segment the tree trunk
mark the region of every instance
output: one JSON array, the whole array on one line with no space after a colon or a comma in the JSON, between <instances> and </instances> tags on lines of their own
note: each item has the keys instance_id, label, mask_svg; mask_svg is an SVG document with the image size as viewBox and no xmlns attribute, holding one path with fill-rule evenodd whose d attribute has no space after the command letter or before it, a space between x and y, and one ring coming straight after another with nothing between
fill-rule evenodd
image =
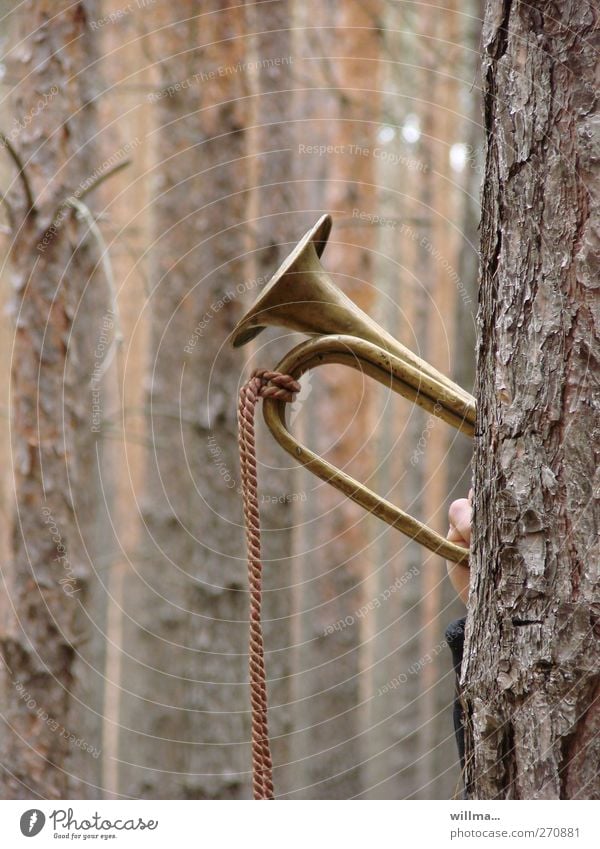
<instances>
[{"instance_id":1,"label":"tree trunk","mask_svg":"<svg viewBox=\"0 0 600 849\"><path fill-rule=\"evenodd\" d=\"M149 68L144 52L144 27L149 23L147 10L136 5L132 13L119 18L117 26L103 26L96 35L100 45L106 91L99 104L101 131L98 140L106 159L121 151L129 151L130 165L100 187L98 201L102 203L103 229L110 254L118 304L119 327L123 337L123 344L106 375L107 407L102 434L101 450L103 479L104 509L98 516L98 534L104 534L103 569L105 574L104 595L106 600L103 683L102 787L105 798L119 798L124 760L136 757L131 750L121 751L125 743L139 738L122 721L122 701L132 682L122 674L126 655L137 655L136 630L128 631L129 643L123 641L125 626L136 600L126 590L130 571L143 571L144 563L138 556L143 529L142 523L134 520L139 510L149 443L144 412L144 379L148 346L148 313L145 302L149 284L151 260L148 245L152 243L151 220L151 181L144 178L151 167L151 119L155 114L155 107L144 95L152 91L157 68ZM123 6L122 0L104 0L103 15L118 15Z\"/></svg>"},{"instance_id":2,"label":"tree trunk","mask_svg":"<svg viewBox=\"0 0 600 849\"><path fill-rule=\"evenodd\" d=\"M298 475L307 498L295 537L296 551L295 584L296 669L293 683L295 719L293 749L297 779L293 798L352 798L365 790L361 733L365 724L364 689L369 676L360 677L366 659L362 649L364 630L356 613L369 597L365 579L371 571L371 518L333 489L308 474ZM374 296L361 281L372 279L373 231L353 231L352 209L361 201L366 203L373 190L376 161L371 155L359 155L351 146L370 153L378 114L379 34L372 21L378 0L359 5L338 3L316 6L297 4L294 29L305 36L295 74L301 85L308 77L312 84L299 98L295 148L304 185L298 188L306 222L314 221L318 209L333 211L337 220L322 261L336 284L367 310ZM305 394L300 398L293 428L314 450L359 479L368 480L372 467L368 458L372 448L364 444L372 409L365 399L373 391L369 381L341 366L331 366L304 377ZM303 147L316 144L332 145L342 153L322 156L301 153Z\"/></svg>"},{"instance_id":3,"label":"tree trunk","mask_svg":"<svg viewBox=\"0 0 600 849\"><path fill-rule=\"evenodd\" d=\"M419 244L427 210L423 210L424 172L414 165L422 162L422 151L404 139L401 130L409 113L414 113L426 88L429 96L431 78L418 61L423 33L429 34L429 22L423 19L421 8L385 3L383 59L383 110L388 135L378 139L379 150L387 155L379 160L376 182L380 189L376 204L370 212L379 229L373 284L381 294L375 319L404 344L424 356L418 345L422 336L423 294L422 277L417 275ZM367 783L370 798L406 798L423 793L420 775L427 753L423 749L427 724L423 722L423 676L410 671L421 655L420 642L422 636L423 562L432 555L393 528L377 524L374 535L377 539L376 574L381 574L380 594L393 587L393 596L370 616L377 618L376 659L372 669L372 697L369 702L371 718L365 744ZM377 418L377 481L373 489L422 520L423 462L415 462L414 450L424 429L425 417L421 409L387 388L377 387L381 402Z\"/></svg>"},{"instance_id":4,"label":"tree trunk","mask_svg":"<svg viewBox=\"0 0 600 849\"><path fill-rule=\"evenodd\" d=\"M472 85L473 73L464 60L465 30L464 0L447 0L443 7L419 7L418 16L427 21L420 46L420 63L425 66L420 109L423 116L420 150L426 169L420 177L419 213L427 218L420 241L420 280L424 310L423 343L417 339L417 352L442 373L450 375L456 356L455 312L459 293L457 278L460 250L460 196L450 157L451 145L462 138L464 119L461 114L461 93ZM424 551L419 654L421 697L419 706L421 751L418 799L449 798L457 782L442 765L451 760L454 748L446 706L453 702L454 678L444 637L445 627L449 621L447 609L455 595L446 576L445 561L440 557ZM450 460L463 445L471 452L472 442L436 418L421 411L422 426L416 441L416 457L422 464L422 487L420 497L423 522L444 536L447 530L448 493L452 486L449 470Z\"/></svg>"},{"instance_id":5,"label":"tree trunk","mask_svg":"<svg viewBox=\"0 0 600 849\"><path fill-rule=\"evenodd\" d=\"M246 279L266 282L288 253L303 231L297 208L297 162L293 145L296 137L297 102L293 88L297 85L294 62L298 55L292 45L294 34L291 24L295 0L280 0L275 5L247 1L245 45L249 62L256 70L248 74L252 113L249 118L248 147L249 181L253 187L249 201L245 228L249 245ZM292 536L298 510L298 471L261 421L257 429L257 454L259 465L259 492L263 547L263 626L269 701L269 722L276 798L282 796L294 787L297 766L291 753L293 738L292 690L294 650L291 635L293 580ZM287 333L274 340L265 334L245 350L251 355L244 375L249 375L252 367L264 366L273 367L295 344ZM258 294L254 288L240 301L249 307Z\"/></svg>"},{"instance_id":6,"label":"tree trunk","mask_svg":"<svg viewBox=\"0 0 600 849\"><path fill-rule=\"evenodd\" d=\"M153 10L153 32L148 45L160 67L160 88L149 96L155 111L155 179L153 267L151 306L151 355L147 365L148 430L152 440L142 511L144 526L140 568L127 575L126 597L132 617L125 622L125 644L135 649L124 661L123 732L123 793L146 798L241 798L250 796L249 755L249 704L247 686L247 600L240 499L235 496L237 485L236 399L241 364L226 340L241 312L235 289L244 282L246 192L248 181L245 169L247 77L244 68L244 8L225 2L217 13L206 3L178 0ZM206 29L200 16L210 13L211 25Z\"/></svg>"},{"instance_id":7,"label":"tree trunk","mask_svg":"<svg viewBox=\"0 0 600 849\"><path fill-rule=\"evenodd\" d=\"M98 291L106 292L101 274L95 277L98 252L86 225L67 202L71 195L81 200L99 169L90 142L96 132L90 72L84 70L93 57L87 20L97 16L95 3L40 0L23 4L18 13L18 45L7 62L9 76L20 81L14 90L17 120L9 141L23 164L24 176L16 176L7 196L12 207L15 335L12 353L12 446L15 512L7 590L13 608L0 637L3 679L0 795L5 798L96 796L98 736L101 722L86 694L76 675L78 660L84 657L90 582L90 561L94 556L94 544L87 534L94 511L95 441L89 383L100 325Z\"/></svg>"},{"instance_id":8,"label":"tree trunk","mask_svg":"<svg viewBox=\"0 0 600 849\"><path fill-rule=\"evenodd\" d=\"M475 465L474 556L467 644L463 673L467 719L467 796L480 799L600 799L600 751L598 547L599 441L597 270L598 182L590 180L599 152L595 113L598 21L589 4L576 2L523 4L488 0L483 34L487 160L483 206L477 392L479 405Z\"/></svg>"}]
</instances>

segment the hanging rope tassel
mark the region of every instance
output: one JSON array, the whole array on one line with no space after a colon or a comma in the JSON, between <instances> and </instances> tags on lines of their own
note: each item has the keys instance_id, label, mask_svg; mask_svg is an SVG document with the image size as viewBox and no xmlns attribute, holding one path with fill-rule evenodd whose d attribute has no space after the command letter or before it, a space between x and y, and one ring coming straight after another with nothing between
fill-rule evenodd
<instances>
[{"instance_id":1,"label":"hanging rope tassel","mask_svg":"<svg viewBox=\"0 0 600 849\"><path fill-rule=\"evenodd\" d=\"M252 723L252 748L253 794L255 799L274 799L272 771L272 762L268 732L268 711L266 675L261 617L262 595L262 575L260 521L258 499L256 454L254 424L256 406L260 398L270 397L290 402L300 390L300 384L290 376L258 368L242 387L239 394L238 423L243 506L245 519L250 597L249 671Z\"/></svg>"}]
</instances>

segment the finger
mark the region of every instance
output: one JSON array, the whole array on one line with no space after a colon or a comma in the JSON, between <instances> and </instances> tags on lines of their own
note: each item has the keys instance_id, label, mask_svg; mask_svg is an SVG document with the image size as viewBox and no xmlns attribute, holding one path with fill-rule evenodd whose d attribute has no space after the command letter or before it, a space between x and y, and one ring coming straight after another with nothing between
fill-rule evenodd
<instances>
[{"instance_id":1,"label":"finger","mask_svg":"<svg viewBox=\"0 0 600 849\"><path fill-rule=\"evenodd\" d=\"M448 512L450 526L455 529L467 545L470 545L471 533L471 506L466 498L455 500L451 505Z\"/></svg>"},{"instance_id":2,"label":"finger","mask_svg":"<svg viewBox=\"0 0 600 849\"><path fill-rule=\"evenodd\" d=\"M469 591L470 575L470 571L468 567L447 560L447 572L450 580L455 591L462 601L467 605Z\"/></svg>"},{"instance_id":3,"label":"finger","mask_svg":"<svg viewBox=\"0 0 600 849\"><path fill-rule=\"evenodd\" d=\"M467 548L469 547L469 543L465 540L461 533L453 526L451 525L447 534L447 539L450 541Z\"/></svg>"}]
</instances>

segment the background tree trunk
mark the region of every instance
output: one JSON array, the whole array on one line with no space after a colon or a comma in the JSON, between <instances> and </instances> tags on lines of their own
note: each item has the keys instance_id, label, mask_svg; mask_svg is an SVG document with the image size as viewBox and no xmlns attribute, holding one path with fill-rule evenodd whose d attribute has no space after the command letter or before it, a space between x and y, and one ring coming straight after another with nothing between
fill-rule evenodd
<instances>
[{"instance_id":1,"label":"background tree trunk","mask_svg":"<svg viewBox=\"0 0 600 849\"><path fill-rule=\"evenodd\" d=\"M486 126L488 147L483 208L477 392L479 407L475 464L474 559L466 657L463 670L468 727L467 776L469 798L600 799L599 598L598 591L599 420L598 365L598 179L593 173L600 151L597 129L597 84L598 18L588 3L516 3L488 0L483 34Z\"/></svg>"},{"instance_id":2,"label":"background tree trunk","mask_svg":"<svg viewBox=\"0 0 600 849\"><path fill-rule=\"evenodd\" d=\"M90 63L95 55L86 23L96 15L96 3L40 2L25 2L18 10L18 46L9 56L6 69L15 82L15 111L20 128L12 143L22 162L32 197L28 197L23 176L14 178L8 198L13 211L11 255L14 271L14 344L10 353L12 369L12 445L15 514L6 589L13 607L0 636L3 682L0 795L5 798L97 796L99 773L97 756L91 757L100 745L100 706L93 676L77 681L76 669L87 658L86 638L89 634L88 600L95 590L89 579L97 548L89 532L97 504L95 440L89 383L94 366L94 349L101 327L99 307L107 290L101 271L96 274L98 250L87 225L66 202L73 195L82 200L89 179L99 172L92 142L96 128Z\"/></svg>"},{"instance_id":3,"label":"background tree trunk","mask_svg":"<svg viewBox=\"0 0 600 849\"><path fill-rule=\"evenodd\" d=\"M371 518L335 490L312 477L301 472L299 489L307 494L296 536L295 594L296 662L293 686L296 714L293 748L298 778L293 798L353 798L365 789L362 742L365 728L365 689L369 689L368 647L363 626L355 613L369 597L367 579L372 567ZM297 5L294 24L300 60L294 70L301 84L308 78L312 84L298 102L295 149L305 186L300 187L305 223L313 223L321 210L334 213L334 231L324 253L324 264L336 284L368 311L374 300L374 290L363 283L372 281L374 231L353 229L352 210L374 193L376 162L371 154L379 102L379 32L372 19L380 5L379 0L361 4ZM300 400L293 428L313 449L358 478L368 481L372 466L372 448L366 435L372 433L371 387L365 378L335 365L305 376L306 394ZM301 151L318 144L333 146L326 155Z\"/></svg>"},{"instance_id":4,"label":"background tree trunk","mask_svg":"<svg viewBox=\"0 0 600 849\"><path fill-rule=\"evenodd\" d=\"M292 18L294 0L280 0L275 4L246 2L246 58L254 69L248 73L249 102L248 161L250 191L245 225L249 249L246 260L246 280L266 283L302 233L297 210L297 161L293 147L296 128L295 64L299 58L292 48L293 33ZM292 536L298 507L297 469L261 421L257 429L257 456L259 464L260 507L264 572L263 628L269 699L269 730L274 768L275 794L280 797L293 787L295 778L292 750L293 715L291 703L294 648L291 643L291 621L293 586ZM265 333L246 349L250 360L239 378L246 379L253 367L273 366L302 338L283 332L274 341ZM259 286L253 287L239 300L246 309L256 298Z\"/></svg>"},{"instance_id":5,"label":"background tree trunk","mask_svg":"<svg viewBox=\"0 0 600 849\"><path fill-rule=\"evenodd\" d=\"M99 533L105 533L102 556L103 588L106 599L105 629L106 647L103 680L102 786L105 798L119 798L127 758L135 761L135 754L124 744L136 738L127 724L133 717L122 715L123 699L134 682L122 674L127 655L138 656L138 630L124 627L131 610L127 593L130 571L143 572L145 562L139 555L144 523L136 520L143 489L149 441L145 411L144 377L147 363L149 327L146 301L151 279L152 209L152 182L145 177L152 167L152 122L157 107L146 97L159 86L151 84L157 75L144 53L147 11L133 3L130 14L121 17L117 26L103 26L98 34L102 52L105 92L99 101L102 156L108 158L122 151L131 163L100 188L102 224L114 275L120 331L124 341L105 376L107 407L102 430L102 464L104 511L98 515ZM123 7L122 0L103 0L102 14L117 16Z\"/></svg>"},{"instance_id":6,"label":"background tree trunk","mask_svg":"<svg viewBox=\"0 0 600 849\"><path fill-rule=\"evenodd\" d=\"M210 4L179 0L154 7L146 50L159 68L159 87L151 96L155 113L154 229L150 346L146 376L148 427L153 449L147 455L140 568L129 573L125 593L130 615L125 624L125 644L136 648L124 661L123 742L124 761L122 792L146 798L242 798L250 796L249 724L247 686L247 599L240 500L237 495L236 393L240 376L239 358L225 342L241 310L230 294L244 281L245 223L248 175L245 169L247 74L235 66L245 61L244 8L226 2L216 12Z\"/></svg>"}]
</instances>

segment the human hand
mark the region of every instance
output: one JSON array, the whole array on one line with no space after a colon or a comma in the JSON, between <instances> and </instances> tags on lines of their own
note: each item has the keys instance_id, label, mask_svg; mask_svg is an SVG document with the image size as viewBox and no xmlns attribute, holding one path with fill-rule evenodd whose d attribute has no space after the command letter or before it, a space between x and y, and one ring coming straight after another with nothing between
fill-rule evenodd
<instances>
[{"instance_id":1,"label":"human hand","mask_svg":"<svg viewBox=\"0 0 600 849\"><path fill-rule=\"evenodd\" d=\"M450 527L447 536L448 540L466 548L470 548L471 534L471 515L473 490L470 490L468 497L456 500L450 506L448 515ZM468 565L458 564L451 561L446 561L448 574L452 584L459 597L466 604L468 600L470 572Z\"/></svg>"}]
</instances>

